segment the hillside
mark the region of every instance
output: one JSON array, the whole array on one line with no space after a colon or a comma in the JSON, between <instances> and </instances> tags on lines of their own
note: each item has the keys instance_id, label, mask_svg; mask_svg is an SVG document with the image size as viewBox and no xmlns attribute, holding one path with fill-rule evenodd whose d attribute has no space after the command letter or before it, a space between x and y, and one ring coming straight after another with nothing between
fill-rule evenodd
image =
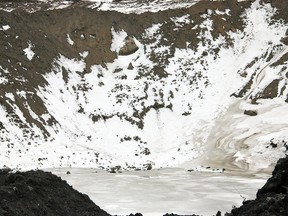
<instances>
[{"instance_id":1,"label":"hillside","mask_svg":"<svg viewBox=\"0 0 288 216\"><path fill-rule=\"evenodd\" d=\"M272 168L278 159L287 154L288 128L287 102L288 58L287 4L285 0L230 1L202 1L196 2L156 1L154 5L141 1L100 2L96 1L33 1L1 2L0 21L0 117L1 149L0 166L21 169L56 167L90 167L110 169L146 169L176 166L196 167L209 165L217 168L244 169L255 171Z\"/></svg>"}]
</instances>

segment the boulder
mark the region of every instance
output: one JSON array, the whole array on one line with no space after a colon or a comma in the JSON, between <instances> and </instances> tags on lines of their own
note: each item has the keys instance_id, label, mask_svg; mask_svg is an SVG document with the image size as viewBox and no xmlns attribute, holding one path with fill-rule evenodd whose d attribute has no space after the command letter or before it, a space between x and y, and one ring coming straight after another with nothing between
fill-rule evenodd
<instances>
[{"instance_id":1,"label":"boulder","mask_svg":"<svg viewBox=\"0 0 288 216\"><path fill-rule=\"evenodd\" d=\"M129 36L128 35L125 39L125 43L123 47L119 50L119 55L129 55L135 53L139 48L136 44L133 38Z\"/></svg>"},{"instance_id":2,"label":"boulder","mask_svg":"<svg viewBox=\"0 0 288 216\"><path fill-rule=\"evenodd\" d=\"M134 68L133 64L130 62L127 68L129 70L133 70Z\"/></svg>"},{"instance_id":3,"label":"boulder","mask_svg":"<svg viewBox=\"0 0 288 216\"><path fill-rule=\"evenodd\" d=\"M245 110L244 113L246 115L252 116L256 116L258 114L257 111L253 110Z\"/></svg>"}]
</instances>

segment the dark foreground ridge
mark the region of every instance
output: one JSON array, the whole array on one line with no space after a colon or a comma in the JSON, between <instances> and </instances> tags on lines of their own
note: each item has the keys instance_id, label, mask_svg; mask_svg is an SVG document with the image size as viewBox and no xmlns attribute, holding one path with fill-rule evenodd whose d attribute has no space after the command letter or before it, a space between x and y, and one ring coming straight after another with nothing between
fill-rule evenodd
<instances>
[{"instance_id":1,"label":"dark foreground ridge","mask_svg":"<svg viewBox=\"0 0 288 216\"><path fill-rule=\"evenodd\" d=\"M34 171L10 173L9 170L0 170L0 215L9 216L27 215L32 216L52 215L87 216L108 216L108 213L101 209L90 200L88 196L78 192L60 178L48 172L39 171ZM258 191L256 199L245 201L241 207L232 209L231 213L225 213L224 216L288 216L288 157L279 160L271 177L263 187ZM176 214L167 214L164 216L180 216ZM142 214L138 213L134 216L141 216ZM222 215L219 211L216 216Z\"/></svg>"},{"instance_id":2,"label":"dark foreground ridge","mask_svg":"<svg viewBox=\"0 0 288 216\"><path fill-rule=\"evenodd\" d=\"M90 216L95 215L108 216L109 214L102 210L91 201L88 196L80 193L74 189L59 177L47 172L39 171L34 171L9 173L9 170L0 170L0 216L40 216L44 215L79 216Z\"/></svg>"}]
</instances>

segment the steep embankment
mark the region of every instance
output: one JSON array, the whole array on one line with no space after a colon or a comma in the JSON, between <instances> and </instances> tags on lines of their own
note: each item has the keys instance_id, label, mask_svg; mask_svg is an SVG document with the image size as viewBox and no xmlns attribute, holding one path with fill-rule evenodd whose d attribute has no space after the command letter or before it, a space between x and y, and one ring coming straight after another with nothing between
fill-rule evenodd
<instances>
[{"instance_id":1,"label":"steep embankment","mask_svg":"<svg viewBox=\"0 0 288 216\"><path fill-rule=\"evenodd\" d=\"M36 171L9 173L9 170L0 170L0 215L5 216L12 216L27 215L31 216L48 215L53 215L90 216L94 215L108 216L109 214L102 210L91 201L88 196L80 193L75 190L64 181L48 172Z\"/></svg>"},{"instance_id":2,"label":"steep embankment","mask_svg":"<svg viewBox=\"0 0 288 216\"><path fill-rule=\"evenodd\" d=\"M0 12L0 29L1 45L0 68L1 78L0 104L1 150L0 165L16 168L26 168L59 166L136 168L150 169L154 167L173 166L204 155L203 159L195 165L208 164L221 166L228 161L238 166L255 170L268 167L285 154L287 147L287 92L287 20L284 1L273 1L272 5L263 1L203 1L177 9L142 13L136 4L137 14L116 12L117 8L125 8L125 3L111 3L115 11L107 11L105 4L79 2L58 10L50 10L53 3L4 5L7 10L15 7L26 8ZM259 114L253 117L244 114L244 110L249 113ZM218 154L229 157L221 161ZM254 161L265 161L261 166ZM34 12L28 13L29 8Z\"/></svg>"}]
</instances>

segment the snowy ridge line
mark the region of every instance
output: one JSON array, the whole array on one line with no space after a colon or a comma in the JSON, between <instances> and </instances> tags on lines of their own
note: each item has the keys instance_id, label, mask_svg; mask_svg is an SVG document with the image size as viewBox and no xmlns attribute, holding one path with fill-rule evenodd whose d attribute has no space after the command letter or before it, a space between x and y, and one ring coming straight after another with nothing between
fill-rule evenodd
<instances>
[{"instance_id":1,"label":"snowy ridge line","mask_svg":"<svg viewBox=\"0 0 288 216\"><path fill-rule=\"evenodd\" d=\"M37 2L29 3L24 3L18 2L11 5L6 3L4 7L0 6L0 10L10 12L14 10L19 7L25 9L31 13L41 10L56 10L63 9L71 7L85 7L96 10L101 11L116 11L122 13L128 14L133 13L139 14L147 12L151 12L155 13L159 11L163 11L173 9L187 8L192 6L199 2L204 1L210 2L223 1L223 0L169 0L156 0L152 1L138 0L124 0L120 1L108 0L81 0L76 2L70 1L64 1L38 0ZM238 0L238 2L244 2L246 1L251 2L251 0Z\"/></svg>"}]
</instances>

